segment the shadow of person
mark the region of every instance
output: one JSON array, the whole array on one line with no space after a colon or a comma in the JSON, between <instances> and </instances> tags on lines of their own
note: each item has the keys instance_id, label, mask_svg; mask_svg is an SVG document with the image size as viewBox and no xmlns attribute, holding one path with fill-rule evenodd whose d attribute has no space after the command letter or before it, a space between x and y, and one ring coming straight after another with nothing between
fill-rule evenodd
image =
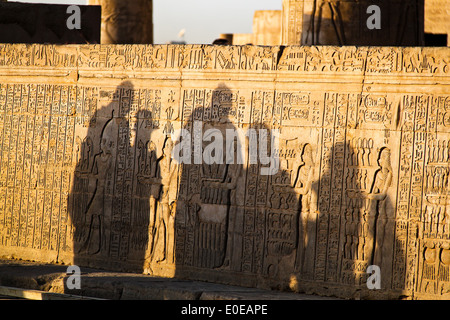
<instances>
[{"instance_id":1,"label":"shadow of person","mask_svg":"<svg viewBox=\"0 0 450 320\"><path fill-rule=\"evenodd\" d=\"M79 238L81 240L79 248L74 252L84 255L96 255L102 253L106 247L105 224L105 217L106 183L112 168L113 160L112 155L114 144L111 138L114 134L114 112L112 112L111 119L107 120L100 137L100 148L98 153L94 155L92 166L89 166L87 171L76 171L77 177L82 178L86 177L88 180L88 186L91 179L95 180L95 188L92 196L88 202L85 212L85 221L84 219L85 228L83 236ZM93 145L91 140L87 140L87 147L89 153Z\"/></svg>"},{"instance_id":2,"label":"shadow of person","mask_svg":"<svg viewBox=\"0 0 450 320\"><path fill-rule=\"evenodd\" d=\"M299 221L300 200L297 194L304 194L303 202L304 220L313 219L306 213L313 198L311 189L314 182L308 173L312 165L310 147L303 144L299 156L303 154L303 161L288 172L278 167L278 143L275 138L276 134L269 121L264 121L263 114L267 107L261 101L273 101L273 94L260 92L253 97L255 106L260 102L260 114L255 110L250 123L243 124L235 111L239 102L238 92L223 84L211 91L192 90L184 94L185 109L182 128L189 132L179 142L187 141L183 154L187 161L181 165L177 202L176 225L176 276L238 284L229 277L238 272L246 275L238 283L245 286L266 286L267 282L274 283L286 281L296 266L301 264L301 254L296 262L298 240L300 228L314 228L313 224L303 226ZM184 148L179 146L179 153Z\"/></svg>"},{"instance_id":3,"label":"shadow of person","mask_svg":"<svg viewBox=\"0 0 450 320\"><path fill-rule=\"evenodd\" d=\"M184 131L178 140L177 155L183 154L184 159L180 165L180 182L178 188L176 220L176 276L184 277L198 269L204 270L202 274L196 273L196 279L208 278L208 272L221 272L225 270L241 270L241 243L242 231L235 230L237 226L242 227L242 195L238 194L244 185L243 164L243 146L236 128L236 115L233 111L237 104L237 94L221 83L215 90L193 90L185 94L185 107L182 127Z\"/></svg>"},{"instance_id":4,"label":"shadow of person","mask_svg":"<svg viewBox=\"0 0 450 320\"><path fill-rule=\"evenodd\" d=\"M292 185L293 189L299 198L299 237L297 253L295 265L295 270L301 274L302 278L313 279L313 274L314 256L315 230L317 204L315 203L317 199L317 182L315 181L316 175L316 160L313 154L313 147L308 143L300 146L299 152L301 155L300 159L301 161L294 166L294 173L295 180Z\"/></svg>"},{"instance_id":5,"label":"shadow of person","mask_svg":"<svg viewBox=\"0 0 450 320\"><path fill-rule=\"evenodd\" d=\"M87 126L76 130L76 166L69 207L74 232L73 239L74 263L80 266L136 271L161 276L188 277L192 279L238 283L230 278L238 272L249 276L239 284L246 286L284 287L292 275L297 275L299 281L324 281L347 284L352 291L365 284L367 266L378 263L383 272L382 281L388 287L391 281L394 234L394 211L388 191L394 186L390 150L386 147L375 150L373 138L356 138L348 143L328 145L326 155L319 155L319 133L305 135L305 140L296 137L293 144L282 147L275 143L276 132L271 121L264 121L264 111L270 107L258 102L263 100L274 101L273 96L253 95L254 110L249 123L244 123L236 110L241 101L237 92L222 84L213 90L185 90L183 97L183 117L181 126L188 134L181 133L179 139L142 128L145 123L152 122L152 115L134 114L135 92L131 83L125 81L114 91L101 90L100 97L108 97L109 104L96 112ZM320 274L320 260L323 249L327 253L324 264L326 272ZM277 170L264 173L276 157Z\"/></svg>"},{"instance_id":6,"label":"shadow of person","mask_svg":"<svg viewBox=\"0 0 450 320\"><path fill-rule=\"evenodd\" d=\"M73 244L73 261L74 265L119 270L142 271L148 239L148 231L150 216L148 206L142 209L142 199L151 204L153 198L150 188L143 188L133 184L131 173L137 159L141 174L145 171L156 170L156 167L146 168L150 160L142 158L143 154L141 149L140 158L136 157L135 126L137 119L130 111L136 103L135 91L132 84L127 81L122 83L114 90L103 89L99 94L102 99L106 98L109 104L97 110L87 124L75 130L75 142L76 162L73 183L68 203L70 218L72 222ZM154 155L149 153L150 158Z\"/></svg>"},{"instance_id":7,"label":"shadow of person","mask_svg":"<svg viewBox=\"0 0 450 320\"><path fill-rule=\"evenodd\" d=\"M309 292L318 288L318 281L322 282L337 283L345 285L339 289L343 296L352 296L362 289L367 290L367 282L370 275L367 271L369 266L374 265L379 267L381 272L381 289L388 290L392 288L394 247L395 209L390 199L394 184L390 149L386 147L376 149L372 138L356 137L349 141L339 144L335 142L328 148L326 152L318 157L315 146L305 142L300 144L297 151L298 159L292 166L291 182L284 188L297 194L299 216L298 225L298 244L295 261L295 268L290 280L290 286L293 291ZM275 187L280 180L275 177L271 184ZM279 202L280 193L274 193L273 197Z\"/></svg>"},{"instance_id":8,"label":"shadow of person","mask_svg":"<svg viewBox=\"0 0 450 320\"><path fill-rule=\"evenodd\" d=\"M370 265L377 265L384 271L381 281L382 288L389 289L392 284L392 274L395 226L395 209L389 195L389 189L393 187L393 172L391 160L391 151L387 146L380 149L377 162L378 167L374 175L370 192L367 196L368 203L367 207L368 213L368 221L369 237L365 251Z\"/></svg>"},{"instance_id":9,"label":"shadow of person","mask_svg":"<svg viewBox=\"0 0 450 320\"><path fill-rule=\"evenodd\" d=\"M374 151L374 141L370 138L354 138L347 146L346 166L344 179L343 220L342 225L343 235L341 236L343 253L341 265L341 281L346 284L366 287L368 278L367 269L373 265L379 267L381 272L381 285L383 289L389 289L391 285L393 264L393 260L395 212L389 196L389 189L393 187L393 171L391 163L391 151L386 147Z\"/></svg>"}]
</instances>

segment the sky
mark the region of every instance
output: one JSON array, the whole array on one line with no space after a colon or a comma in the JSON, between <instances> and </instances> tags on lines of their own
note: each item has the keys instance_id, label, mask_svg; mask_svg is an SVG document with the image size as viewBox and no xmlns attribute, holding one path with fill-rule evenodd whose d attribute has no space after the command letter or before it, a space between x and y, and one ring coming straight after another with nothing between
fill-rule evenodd
<instances>
[{"instance_id":1,"label":"sky","mask_svg":"<svg viewBox=\"0 0 450 320\"><path fill-rule=\"evenodd\" d=\"M257 10L281 10L282 4L282 0L153 0L154 44L162 44L172 41L177 41L181 40L178 36L181 30L185 29L184 41L190 44L204 44L211 43L223 33L252 33L252 25L254 12ZM86 4L87 0L9 0L13 1L35 3L74 4Z\"/></svg>"}]
</instances>

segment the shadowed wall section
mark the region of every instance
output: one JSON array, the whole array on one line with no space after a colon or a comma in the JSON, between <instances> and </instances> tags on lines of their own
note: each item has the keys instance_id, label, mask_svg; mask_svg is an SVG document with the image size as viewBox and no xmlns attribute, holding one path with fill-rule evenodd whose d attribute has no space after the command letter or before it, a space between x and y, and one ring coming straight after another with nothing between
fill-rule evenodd
<instances>
[{"instance_id":1,"label":"shadowed wall section","mask_svg":"<svg viewBox=\"0 0 450 320\"><path fill-rule=\"evenodd\" d=\"M68 46L36 45L0 45L0 257L70 264L259 287L350 297L386 298L404 296L419 298L449 298L450 213L449 209L450 57L449 48L343 47L311 47L94 45ZM238 130L249 133L242 148L231 149L231 154L243 153L243 163L207 164L178 164L169 156L177 145L177 129L189 130L193 147L188 153L206 152L215 135ZM267 164L250 158L263 147L269 150L273 143L260 141L262 130L281 133L274 153L279 156L279 169L271 175L260 174ZM375 264L381 268L381 290L367 290L367 266ZM225 154L214 152L217 160Z\"/></svg>"}]
</instances>

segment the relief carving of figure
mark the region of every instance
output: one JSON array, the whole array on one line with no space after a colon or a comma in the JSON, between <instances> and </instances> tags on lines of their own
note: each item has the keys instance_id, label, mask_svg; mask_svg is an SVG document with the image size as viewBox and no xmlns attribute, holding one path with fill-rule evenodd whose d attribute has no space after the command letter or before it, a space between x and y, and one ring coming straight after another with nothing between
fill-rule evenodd
<instances>
[{"instance_id":1,"label":"relief carving of figure","mask_svg":"<svg viewBox=\"0 0 450 320\"><path fill-rule=\"evenodd\" d=\"M170 137L166 139L163 149L163 155L154 163L149 168L149 175L139 177L140 181L151 185L150 206L149 242L145 258L145 265L144 269L148 269L151 262L171 262L173 259L169 245L171 243L173 243L173 231L170 227L171 223L174 204L170 204L169 191L174 179L177 168L177 164L172 158L173 143ZM154 147L150 143L150 148Z\"/></svg>"},{"instance_id":2,"label":"relief carving of figure","mask_svg":"<svg viewBox=\"0 0 450 320\"><path fill-rule=\"evenodd\" d=\"M100 152L94 156L93 166L89 172L85 173L77 171L77 175L81 176L86 176L90 179L96 179L96 188L86 210L86 224L85 226L88 230L87 236L79 250L79 253L85 253L91 255L99 254L105 247L106 240L105 235L105 203L106 185L108 178L111 173L113 158L112 152L115 147L115 143L113 139L115 131L113 116L105 125L102 132L100 142Z\"/></svg>"},{"instance_id":3,"label":"relief carving of figure","mask_svg":"<svg viewBox=\"0 0 450 320\"><path fill-rule=\"evenodd\" d=\"M313 185L315 173L315 167L312 148L310 144L306 144L303 148L301 158L302 162L297 167L298 174L293 186L296 193L300 196L301 200L300 219L302 236L301 263L303 265L305 258L305 254L309 239L308 230L308 222L311 218L312 185Z\"/></svg>"},{"instance_id":4,"label":"relief carving of figure","mask_svg":"<svg viewBox=\"0 0 450 320\"><path fill-rule=\"evenodd\" d=\"M171 235L169 227L169 222L171 215L170 202L169 195L169 191L174 179L177 168L177 164L172 158L173 142L169 137L166 141L163 151L163 155L159 161L159 165L161 172L161 176L162 192L160 201L161 205L161 214L157 220L158 225L157 228L161 228L164 224L165 233L164 242L165 246L164 256L163 260L169 259L168 258L169 249L167 244Z\"/></svg>"},{"instance_id":5,"label":"relief carving of figure","mask_svg":"<svg viewBox=\"0 0 450 320\"><path fill-rule=\"evenodd\" d=\"M155 235L155 224L157 213L157 200L159 200L161 187L161 180L158 175L159 172L158 167L158 160L156 152L156 146L153 141L149 141L145 145L140 141L139 148L140 150L138 174L137 178L139 183L143 185L146 185L149 191L148 207L150 214L149 214L147 251L145 257L149 257L153 248L153 242ZM149 265L148 266L149 261L147 259L144 269L148 269Z\"/></svg>"},{"instance_id":6,"label":"relief carving of figure","mask_svg":"<svg viewBox=\"0 0 450 320\"><path fill-rule=\"evenodd\" d=\"M380 168L375 172L374 181L370 193L365 195L368 200L368 215L367 219L368 223L368 240L365 249L365 256L370 265L376 262L377 265L381 265L382 257L382 250L385 240L387 220L392 220L391 213L386 206L388 191L392 184L393 174L391 163L391 151L387 148L383 148L380 153L378 163Z\"/></svg>"},{"instance_id":7,"label":"relief carving of figure","mask_svg":"<svg viewBox=\"0 0 450 320\"><path fill-rule=\"evenodd\" d=\"M78 136L76 140L77 152L77 162L76 160L77 165L76 170L82 172L88 171L91 159L91 156L93 152L93 144L92 139L88 136L83 142Z\"/></svg>"}]
</instances>

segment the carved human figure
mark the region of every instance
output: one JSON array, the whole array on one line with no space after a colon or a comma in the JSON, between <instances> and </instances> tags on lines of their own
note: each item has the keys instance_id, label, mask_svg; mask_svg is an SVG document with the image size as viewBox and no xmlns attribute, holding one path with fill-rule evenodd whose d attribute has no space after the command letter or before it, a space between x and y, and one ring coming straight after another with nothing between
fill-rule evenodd
<instances>
[{"instance_id":1,"label":"carved human figure","mask_svg":"<svg viewBox=\"0 0 450 320\"><path fill-rule=\"evenodd\" d=\"M142 150L140 151L144 154L140 155L145 159L142 161L142 169L141 167L137 178L139 183L143 184L148 186L150 191L149 198L149 209L150 211L149 216L148 233L149 237L145 257L149 258L152 254L153 246L153 242L155 238L155 230L156 232L155 224L157 213L157 200L159 200L161 189L161 179L158 175L158 161L156 151L156 146L153 141L149 141L146 145L145 152ZM148 269L150 261L149 259L145 259L144 270Z\"/></svg>"},{"instance_id":2,"label":"carved human figure","mask_svg":"<svg viewBox=\"0 0 450 320\"><path fill-rule=\"evenodd\" d=\"M161 186L159 200L160 210L157 210L154 225L152 246L150 252L150 262L155 260L156 257L158 263L159 262L168 261L171 250L168 245L171 241L170 236L171 238L173 231L169 228L171 215L169 192L174 179L177 168L177 164L172 158L173 142L170 137L166 139L163 149L163 154L158 161L159 174ZM162 252L157 253L157 247L159 246L163 247ZM160 238L160 234L163 234L163 239ZM156 191L156 188L152 191Z\"/></svg>"},{"instance_id":3,"label":"carved human figure","mask_svg":"<svg viewBox=\"0 0 450 320\"><path fill-rule=\"evenodd\" d=\"M211 182L210 186L218 189L219 190L225 190L226 192L230 192L230 196L228 207L228 211L230 210L229 205L237 205L236 200L236 191L238 180L242 170L242 165L236 164L229 164L226 177L223 182ZM231 229L234 227L234 221L230 221L231 217L230 213L228 212L226 232L227 232L227 238L225 254L221 267L230 267L231 252L233 249L233 240L230 235L234 230Z\"/></svg>"},{"instance_id":4,"label":"carved human figure","mask_svg":"<svg viewBox=\"0 0 450 320\"><path fill-rule=\"evenodd\" d=\"M146 174L152 179L151 184L150 190L149 205L150 211L149 230L154 228L155 221L156 215L156 202L159 197L160 190L161 188L161 184L157 175L158 165L158 161L156 153L156 146L152 141L148 143L149 164L146 167Z\"/></svg>"},{"instance_id":5,"label":"carved human figure","mask_svg":"<svg viewBox=\"0 0 450 320\"><path fill-rule=\"evenodd\" d=\"M79 253L86 253L91 255L98 254L104 249L105 243L104 225L105 211L105 195L107 178L111 171L112 165L112 152L115 144L112 138L114 133L113 124L113 116L106 124L102 132L100 142L100 151L94 158L92 169L87 173L77 172L77 175L86 176L86 175L91 179L96 179L96 187L93 195L86 210L86 218L88 233L83 245L79 248Z\"/></svg>"},{"instance_id":6,"label":"carved human figure","mask_svg":"<svg viewBox=\"0 0 450 320\"><path fill-rule=\"evenodd\" d=\"M380 153L378 163L380 168L375 172L374 181L370 193L366 195L368 201L368 241L366 242L365 253L366 260L371 264L374 262L381 266L382 256L382 248L384 243L386 230L386 224L392 219L390 211L386 206L388 190L392 184L393 172L391 164L391 151L387 148L383 148ZM378 220L381 222L377 229Z\"/></svg>"},{"instance_id":7,"label":"carved human figure","mask_svg":"<svg viewBox=\"0 0 450 320\"><path fill-rule=\"evenodd\" d=\"M304 264L306 248L308 247L309 236L308 233L308 222L311 218L311 208L312 188L315 172L315 164L314 164L312 148L310 144L306 144L303 148L301 158L302 162L297 167L297 178L293 186L296 193L300 196L301 202L300 219L302 235L301 264Z\"/></svg>"}]
</instances>

